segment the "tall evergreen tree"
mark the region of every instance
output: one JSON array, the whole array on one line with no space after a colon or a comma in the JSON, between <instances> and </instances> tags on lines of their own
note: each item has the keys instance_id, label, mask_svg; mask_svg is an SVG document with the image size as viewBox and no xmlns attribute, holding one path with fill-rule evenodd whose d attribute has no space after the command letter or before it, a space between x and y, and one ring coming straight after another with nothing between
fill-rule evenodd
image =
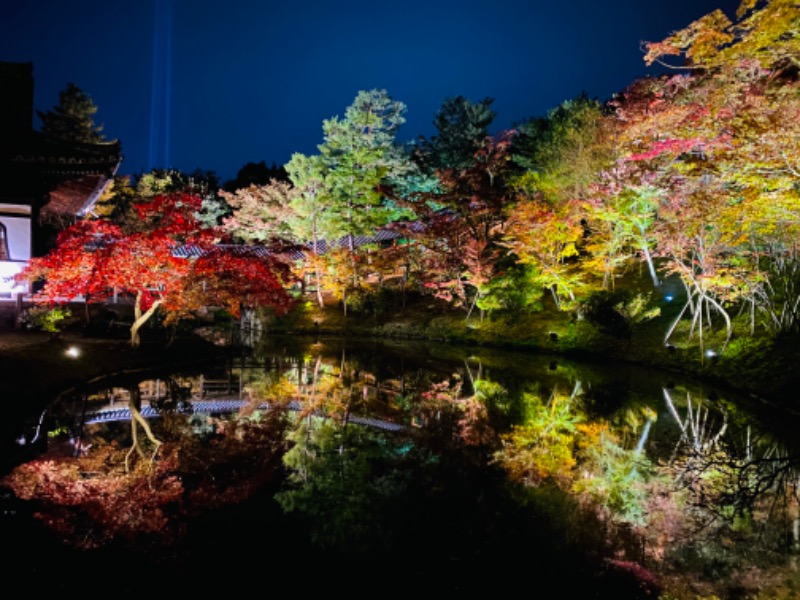
<instances>
[{"instance_id":1,"label":"tall evergreen tree","mask_svg":"<svg viewBox=\"0 0 800 600\"><path fill-rule=\"evenodd\" d=\"M324 306L322 291L323 284L321 270L322 238L319 225L325 205L325 169L319 156L308 157L296 152L284 167L296 193L292 198L290 203L294 216L287 219L288 224L297 239L305 241L310 244L310 258L307 268L314 278L317 300L320 307Z\"/></svg>"},{"instance_id":2,"label":"tall evergreen tree","mask_svg":"<svg viewBox=\"0 0 800 600\"><path fill-rule=\"evenodd\" d=\"M352 105L348 107L343 118L337 116L323 122L324 143L318 147L320 154L314 157L295 155L286 167L291 183L302 192L292 203L298 217L290 222L299 238L311 241L315 247L314 254L322 241L333 243L343 238L347 239L346 252L350 257L343 261L341 252L334 253L328 245L325 256L330 271L341 271L337 279L342 285L342 300L346 312L347 279L351 289L359 286L355 237L371 234L403 213L388 199L387 189L398 183L413 170L413 165L404 150L395 140L397 130L404 122L405 104L390 98L385 90L359 91ZM320 270L318 265L313 269L319 282ZM344 264L350 273L344 275Z\"/></svg>"},{"instance_id":3,"label":"tall evergreen tree","mask_svg":"<svg viewBox=\"0 0 800 600\"><path fill-rule=\"evenodd\" d=\"M75 142L96 143L105 141L105 137L101 133L103 126L95 124L94 116L98 110L90 96L73 83L69 83L59 94L59 102L51 111L36 111L42 123L41 131L56 138Z\"/></svg>"},{"instance_id":4,"label":"tall evergreen tree","mask_svg":"<svg viewBox=\"0 0 800 600\"><path fill-rule=\"evenodd\" d=\"M393 218L393 206L388 203L381 188L393 182L411 170L410 160L395 140L397 130L405 121L406 104L391 99L385 90L360 91L342 119L336 117L323 121L324 143L319 146L321 159L326 171L325 183L328 193L328 206L321 227L322 234L332 240L345 236L369 235Z\"/></svg>"},{"instance_id":5,"label":"tall evergreen tree","mask_svg":"<svg viewBox=\"0 0 800 600\"><path fill-rule=\"evenodd\" d=\"M494 99L486 98L478 102L471 101L461 95L446 99L437 112L433 123L437 130L437 135L428 140L422 138L417 157L424 166L434 169L467 169L473 162L474 156L489 135L489 127L497 115L491 108Z\"/></svg>"}]
</instances>

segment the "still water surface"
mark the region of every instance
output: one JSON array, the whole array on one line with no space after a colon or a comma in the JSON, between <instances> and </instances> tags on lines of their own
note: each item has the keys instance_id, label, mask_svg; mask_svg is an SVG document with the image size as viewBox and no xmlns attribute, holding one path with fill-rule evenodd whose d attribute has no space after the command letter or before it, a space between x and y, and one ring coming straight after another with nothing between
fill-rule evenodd
<instances>
[{"instance_id":1,"label":"still water surface","mask_svg":"<svg viewBox=\"0 0 800 600\"><path fill-rule=\"evenodd\" d=\"M549 356L424 344L325 339L269 338L228 363L208 365L191 372L161 372L107 381L57 401L26 435L46 442L4 482L4 574L35 589L65 593L103 584L125 596L152 591L241 593L261 587L307 592L344 591L354 594L439 592L519 593L519 589L560 591L543 597L620 598L656 597L656 582L690 581L723 599L769 576L791 586L800 535L795 489L798 478L794 442L772 424L767 431L737 398L670 374L618 366L583 364ZM135 449L129 402L138 396L152 439L137 425ZM136 483L123 476L126 463Z\"/></svg>"}]
</instances>

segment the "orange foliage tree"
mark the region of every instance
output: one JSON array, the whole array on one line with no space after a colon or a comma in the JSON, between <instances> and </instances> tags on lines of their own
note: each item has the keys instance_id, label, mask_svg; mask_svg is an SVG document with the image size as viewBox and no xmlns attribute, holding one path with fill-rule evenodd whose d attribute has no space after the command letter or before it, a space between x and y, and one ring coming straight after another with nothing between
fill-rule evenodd
<instances>
[{"instance_id":1,"label":"orange foliage tree","mask_svg":"<svg viewBox=\"0 0 800 600\"><path fill-rule=\"evenodd\" d=\"M611 102L619 127L616 187L626 190L646 188L654 200L646 234L665 271L677 274L688 290L685 311L692 315L691 334L699 331L702 351L702 327L712 313L722 318L728 340L732 332L730 308L749 302L752 330L758 313L764 315L768 329L775 331L798 327L800 255L798 249L800 149L800 105L798 69L800 13L790 0L743 0L734 23L720 11L710 13L662 41L647 44L646 64L667 64L675 57L681 62L673 67L686 73L636 81Z\"/></svg>"},{"instance_id":2,"label":"orange foliage tree","mask_svg":"<svg viewBox=\"0 0 800 600\"><path fill-rule=\"evenodd\" d=\"M485 292L485 287L491 279L503 249L499 244L505 225L505 207L511 202L511 195L506 184L510 166L510 150L515 131L504 131L495 136L485 138L467 165L462 168L443 168L436 171L437 187L433 190L420 191L398 201L412 209L416 215L414 223L395 223L392 227L417 243L422 250L417 276L427 290L431 290L433 295L466 309L469 315Z\"/></svg>"}]
</instances>

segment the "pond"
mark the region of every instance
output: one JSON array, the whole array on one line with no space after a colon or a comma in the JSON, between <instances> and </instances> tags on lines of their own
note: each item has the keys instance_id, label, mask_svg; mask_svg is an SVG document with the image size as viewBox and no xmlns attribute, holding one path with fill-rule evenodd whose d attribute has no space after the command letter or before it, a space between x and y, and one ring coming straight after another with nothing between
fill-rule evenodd
<instances>
[{"instance_id":1,"label":"pond","mask_svg":"<svg viewBox=\"0 0 800 600\"><path fill-rule=\"evenodd\" d=\"M790 423L760 424L742 399L668 373L619 366L584 364L552 356L424 343L275 337L262 340L233 360L180 372L163 372L109 379L58 400L19 437L32 454L3 479L3 572L31 590L67 593L102 585L115 594L242 592L265 586L297 592L398 593L513 593L554 589L560 598L746 597L759 592L790 598L800 590L795 561L800 551L797 450Z\"/></svg>"}]
</instances>

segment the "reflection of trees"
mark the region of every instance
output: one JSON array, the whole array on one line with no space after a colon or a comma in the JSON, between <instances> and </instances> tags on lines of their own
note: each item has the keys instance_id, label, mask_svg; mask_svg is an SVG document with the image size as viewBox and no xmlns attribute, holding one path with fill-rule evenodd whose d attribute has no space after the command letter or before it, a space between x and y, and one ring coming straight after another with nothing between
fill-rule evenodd
<instances>
[{"instance_id":1,"label":"reflection of trees","mask_svg":"<svg viewBox=\"0 0 800 600\"><path fill-rule=\"evenodd\" d=\"M208 510L239 502L250 497L271 481L285 450L285 413L281 410L267 410L231 419L207 417L215 422L213 427L197 427L198 415L165 414L148 425L150 431L159 441L159 460L127 463L131 450L124 448L109 429L104 432L105 441L96 435L91 450L79 456L46 455L17 467L0 482L14 491L18 498L36 501L38 518L49 528L59 533L65 544L81 548L99 547L116 542L143 544L148 548L171 543L182 538L187 520Z\"/></svg>"},{"instance_id":2,"label":"reflection of trees","mask_svg":"<svg viewBox=\"0 0 800 600\"><path fill-rule=\"evenodd\" d=\"M572 471L576 463L574 453L578 426L585 418L576 403L580 387L577 383L575 388L571 394L566 394L558 389L553 390L548 399L544 400L540 394L525 393L523 397L527 415L525 422L514 427L510 433L503 436L503 446L496 456L509 472L512 478L534 486L539 485L546 480L553 480L565 483L573 477Z\"/></svg>"},{"instance_id":3,"label":"reflection of trees","mask_svg":"<svg viewBox=\"0 0 800 600\"><path fill-rule=\"evenodd\" d=\"M404 474L391 468L391 463L401 458L404 447L363 426L344 427L341 423L316 417L299 419L296 429L288 436L293 447L284 455L284 463L290 470L287 487L275 496L285 511L302 513L312 522L312 540L324 547L347 547L354 553L363 552L373 544L386 544L389 540L380 540L381 515L373 508L402 495Z\"/></svg>"},{"instance_id":4,"label":"reflection of trees","mask_svg":"<svg viewBox=\"0 0 800 600\"><path fill-rule=\"evenodd\" d=\"M217 506L246 497L273 474L265 463L283 466L289 479L278 500L293 522L307 526L317 545L348 555L393 547L401 537L410 558L420 551L415 540L448 523L456 524L437 550L458 551L459 534L479 536L498 529L493 515L476 528L473 508L483 501L488 479L535 498L565 498L591 516L596 535L619 548L624 561L656 560L663 575L674 565L691 572L746 563L735 546L744 539L749 554L767 547L772 554L796 534L798 473L791 453L721 404L697 401L698 395L656 388L663 412L657 415L648 400L627 402L622 387L597 400L596 387L576 370L535 380L493 381L492 362L474 358L433 371L396 364L394 369L379 367L352 351L328 353L319 346L304 352L249 356L239 364L238 381L220 393L231 394L237 386L254 402L233 419L195 414L188 423L176 408L185 379L159 387L140 386L142 398L163 407L161 419L149 421L153 436L163 444L149 474L149 460L135 460L126 476L122 467L130 434L125 423L125 447L115 451L98 442L74 469L64 464L31 464L15 475L19 489L38 501L48 493L46 511L68 536L95 526L107 538L138 533L154 536L165 522L200 507ZM402 425L399 431L384 431L363 425L362 415ZM125 532L111 521L121 514L133 515ZM150 458L147 434L138 428L146 459ZM85 509L89 489L97 508ZM99 532L89 532L93 544L103 542ZM452 507L462 500L466 504L459 516ZM113 476L101 462L118 465ZM264 400L279 411L261 410ZM76 526L68 512L84 521ZM653 450L661 460L651 464Z\"/></svg>"},{"instance_id":5,"label":"reflection of trees","mask_svg":"<svg viewBox=\"0 0 800 600\"><path fill-rule=\"evenodd\" d=\"M447 580L465 590L474 582L489 583L482 591L505 591L526 570L536 568L539 582L560 580L568 591L575 581L563 581L561 573L580 574L588 545L603 553L619 544L606 538L608 530L595 514L559 491L523 489L511 484L496 464L487 464L483 444L473 445L463 438L463 421L473 413L467 406L485 400L488 406L505 400L496 383L482 392L480 380L475 380L477 393L463 397L457 384L441 382L418 391L413 410L421 417L417 426L390 433L350 422L346 427L337 419L328 419L319 414L297 420L290 438L293 445L283 459L288 471L286 484L275 496L281 507L305 527L315 549L325 551L325 567L335 573L356 567L355 579L363 583L376 581L378 586L411 584L415 591L434 581Z\"/></svg>"},{"instance_id":6,"label":"reflection of trees","mask_svg":"<svg viewBox=\"0 0 800 600\"><path fill-rule=\"evenodd\" d=\"M647 482L652 474L652 465L638 446L634 450L626 449L620 445L618 438L610 429L602 428L596 442L586 446L585 476L574 484L574 489L579 492L586 492L596 503L620 522L641 525L646 524L646 511L648 496Z\"/></svg>"},{"instance_id":7,"label":"reflection of trees","mask_svg":"<svg viewBox=\"0 0 800 600\"><path fill-rule=\"evenodd\" d=\"M301 514L310 521L313 540L322 547L335 548L349 555L388 549L413 532L421 536L431 517L423 514L411 502L428 502L442 492L442 475L431 475L429 471L448 473L455 461L463 465L454 471L461 477L467 468L483 468L480 450L496 442L496 434L487 421L490 410L500 410L508 402L502 386L482 378L480 369L474 373L469 368L448 378L438 379L431 373L403 373L399 386L397 380L382 381L356 361L347 361L343 354L338 361L324 361L318 356L309 362L298 395L304 405L297 414L296 427L289 437L292 446L283 459L289 470L288 485L276 496L284 510ZM355 412L370 411L376 408L379 415L402 422L407 428L390 434L347 420ZM391 389L388 404L377 408L374 396ZM476 448L477 452L465 452L465 447ZM409 548L417 545L409 538Z\"/></svg>"},{"instance_id":8,"label":"reflection of trees","mask_svg":"<svg viewBox=\"0 0 800 600\"><path fill-rule=\"evenodd\" d=\"M131 417L131 432L132 444L125 456L125 466L126 472L130 472L130 458L135 451L142 460L148 460L139 437L139 427L143 430L147 438L153 445L152 455L150 457L149 462L151 465L163 443L155 437L149 424L145 418L141 415L141 398L139 385L129 387L129 406Z\"/></svg>"},{"instance_id":9,"label":"reflection of trees","mask_svg":"<svg viewBox=\"0 0 800 600\"><path fill-rule=\"evenodd\" d=\"M662 469L671 475L678 489L685 492L696 534L705 529L712 539L722 533L760 540L764 546L786 550L785 541L791 539L794 546L798 546L798 484L800 480L798 458L777 441L748 423L739 424L724 409L713 411L687 393L682 415L671 391L663 389L664 398L670 413L678 424L681 434L671 456Z\"/></svg>"},{"instance_id":10,"label":"reflection of trees","mask_svg":"<svg viewBox=\"0 0 800 600\"><path fill-rule=\"evenodd\" d=\"M689 444L694 451L702 453L717 448L727 428L727 417L725 413L720 414L722 421L716 428L716 423L711 420L713 418L709 408L693 401L691 395L687 392L686 399L686 413L684 417L680 416L669 389L663 387L663 394L667 407L680 429L681 435L677 442L673 458L683 444Z\"/></svg>"},{"instance_id":11,"label":"reflection of trees","mask_svg":"<svg viewBox=\"0 0 800 600\"><path fill-rule=\"evenodd\" d=\"M512 401L504 387L483 377L480 365L476 368L464 360L464 367L455 369L447 376L422 367L404 368L402 360L389 369L374 359L339 350L337 355L330 354L322 343L314 344L309 353L279 356L266 359L252 358L253 368L238 368L243 393L261 401L270 401L287 396L296 401L301 416L323 415L346 426L355 416L373 418L433 432L447 430L454 440L480 445L496 443L495 428L507 421L512 410Z\"/></svg>"},{"instance_id":12,"label":"reflection of trees","mask_svg":"<svg viewBox=\"0 0 800 600\"><path fill-rule=\"evenodd\" d=\"M555 389L552 393L525 393L525 419L502 437L502 446L494 457L512 478L530 487L545 488L550 484L570 492L596 510L617 534L632 535L630 560L658 562L662 574L696 582L699 574L714 572L715 579L735 580L734 572L743 565L768 564L780 553L800 549L800 521L798 517L798 484L800 474L795 457L772 438L757 434L754 424L707 402L699 402L689 393L678 401L673 390L662 390L667 411L677 427L676 442L665 448L663 459L654 463L648 453L661 449L662 438L649 445L657 415L648 405L627 404L604 419L593 417L575 390L571 395ZM754 579L763 576L752 571Z\"/></svg>"},{"instance_id":13,"label":"reflection of trees","mask_svg":"<svg viewBox=\"0 0 800 600\"><path fill-rule=\"evenodd\" d=\"M148 421L142 414L142 405L145 395L141 389L153 386L154 380L146 379L129 381L123 385L131 417L130 422L131 444L125 455L125 472L130 473L133 467L132 458L135 453L148 468L151 468L164 442L157 437ZM190 405L191 385L187 386L181 384L176 377L168 376L163 380L165 393L161 393L161 379L155 381L155 391L148 399L150 407L156 410L163 416L175 413L175 411ZM88 395L84 395L82 414L77 426L78 432L76 436L75 449L76 455L82 453L81 449L84 445L83 437L85 412ZM107 391L105 395L106 400L113 392Z\"/></svg>"},{"instance_id":14,"label":"reflection of trees","mask_svg":"<svg viewBox=\"0 0 800 600\"><path fill-rule=\"evenodd\" d=\"M495 456L512 478L531 486L540 486L551 481L566 491L576 492L586 500L591 500L597 509L608 513L616 521L642 525L645 519L647 496L646 484L652 473L652 467L644 452L644 447L655 416L650 409L639 407L632 407L624 411L621 420L623 424L614 426L609 422L597 419L592 420L581 402L582 388L581 381L576 381L570 395L554 389L545 403L539 393L524 395L527 410L525 421L503 437L503 446ZM633 448L627 449L623 443L629 429L637 438Z\"/></svg>"}]
</instances>

